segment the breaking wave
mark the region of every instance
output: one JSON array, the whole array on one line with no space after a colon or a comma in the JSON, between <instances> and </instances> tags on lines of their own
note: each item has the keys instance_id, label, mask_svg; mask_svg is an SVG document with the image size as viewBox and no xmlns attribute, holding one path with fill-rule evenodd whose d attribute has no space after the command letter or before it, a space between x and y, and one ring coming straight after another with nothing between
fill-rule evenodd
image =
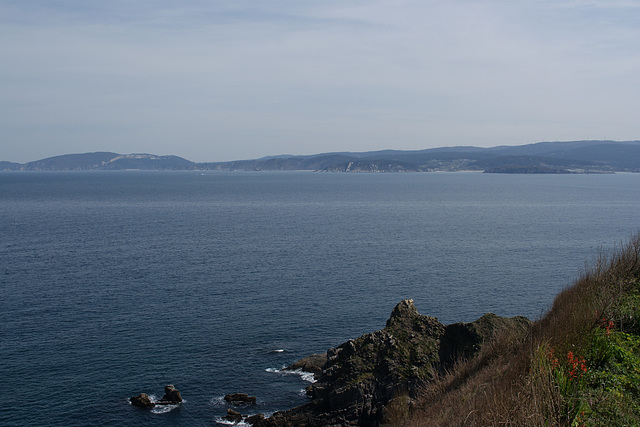
<instances>
[{"instance_id":1,"label":"breaking wave","mask_svg":"<svg viewBox=\"0 0 640 427\"><path fill-rule=\"evenodd\" d=\"M274 368L267 368L266 371L268 372L280 374L285 375L296 375L300 376L302 380L311 383L315 383L316 381L314 373L304 371L300 369L290 370L284 367L280 369Z\"/></svg>"},{"instance_id":2,"label":"breaking wave","mask_svg":"<svg viewBox=\"0 0 640 427\"><path fill-rule=\"evenodd\" d=\"M167 413L175 409L180 407L181 404L164 404L158 405L157 403L159 400L156 395L150 394L149 399L151 402L157 404L152 408L150 409L150 413L155 414L162 414ZM182 404L187 401L183 399ZM130 400L127 400L128 403L131 404Z\"/></svg>"}]
</instances>

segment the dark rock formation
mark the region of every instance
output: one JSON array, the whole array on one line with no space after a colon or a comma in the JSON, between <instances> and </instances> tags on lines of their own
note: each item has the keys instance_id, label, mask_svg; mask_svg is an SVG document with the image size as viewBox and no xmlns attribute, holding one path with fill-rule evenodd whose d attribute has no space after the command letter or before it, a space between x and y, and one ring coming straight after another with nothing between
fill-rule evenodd
<instances>
[{"instance_id":1,"label":"dark rock formation","mask_svg":"<svg viewBox=\"0 0 640 427\"><path fill-rule=\"evenodd\" d=\"M245 393L234 393L225 395L224 400L230 403L236 404L240 403L241 404L255 404L257 400L255 396L250 396Z\"/></svg>"},{"instance_id":2,"label":"dark rock formation","mask_svg":"<svg viewBox=\"0 0 640 427\"><path fill-rule=\"evenodd\" d=\"M172 385L165 385L165 394L162 398L158 403L161 404L171 404L183 402L179 391Z\"/></svg>"},{"instance_id":3,"label":"dark rock formation","mask_svg":"<svg viewBox=\"0 0 640 427\"><path fill-rule=\"evenodd\" d=\"M491 340L496 334L508 331L515 332L519 334L525 333L531 325L531 321L525 317L519 316L511 318L506 318L498 316L492 313L487 313L477 320L469 323L456 323L446 326L444 335L441 339L439 352L440 362L440 371L443 372L453 367L456 361L463 359L468 359L476 355L484 342Z\"/></svg>"},{"instance_id":4,"label":"dark rock formation","mask_svg":"<svg viewBox=\"0 0 640 427\"><path fill-rule=\"evenodd\" d=\"M469 324L457 324L446 327L435 318L419 314L412 300L404 300L394 308L384 329L364 335L329 350L322 370L317 377L318 381L307 388L312 402L290 410L276 413L260 425L309 427L316 426L377 426L384 422L386 408L390 403L402 400L406 402L416 397L421 385L433 380L442 371L461 357L472 357L501 327L521 327L529 321L524 318L505 319L491 314Z\"/></svg>"},{"instance_id":5,"label":"dark rock formation","mask_svg":"<svg viewBox=\"0 0 640 427\"><path fill-rule=\"evenodd\" d=\"M327 360L327 353L320 354L313 354L301 359L293 364L285 368L285 370L301 370L307 372L313 373L316 378L322 373L322 370Z\"/></svg>"},{"instance_id":6,"label":"dark rock formation","mask_svg":"<svg viewBox=\"0 0 640 427\"><path fill-rule=\"evenodd\" d=\"M223 417L225 419L229 421L235 422L239 422L242 421L243 417L239 412L235 411L232 409L227 409L227 415Z\"/></svg>"},{"instance_id":7,"label":"dark rock formation","mask_svg":"<svg viewBox=\"0 0 640 427\"><path fill-rule=\"evenodd\" d=\"M444 326L432 317L419 315L412 300L405 300L396 306L384 330L363 335L328 351L325 365L317 382L309 387L309 393L313 400L308 404L290 411L274 414L269 420L278 425L292 424L297 425L376 425L381 421L384 405L396 395L413 393L420 382L431 380L437 373L439 339L444 333Z\"/></svg>"},{"instance_id":8,"label":"dark rock formation","mask_svg":"<svg viewBox=\"0 0 640 427\"><path fill-rule=\"evenodd\" d=\"M152 402L149 397L146 393L141 393L140 395L134 396L129 399L131 404L134 406L142 408L153 408L156 404Z\"/></svg>"},{"instance_id":9,"label":"dark rock formation","mask_svg":"<svg viewBox=\"0 0 640 427\"><path fill-rule=\"evenodd\" d=\"M259 427L268 426L265 422L265 418L263 414L258 414L250 416L249 416L245 418L245 422L255 427Z\"/></svg>"}]
</instances>

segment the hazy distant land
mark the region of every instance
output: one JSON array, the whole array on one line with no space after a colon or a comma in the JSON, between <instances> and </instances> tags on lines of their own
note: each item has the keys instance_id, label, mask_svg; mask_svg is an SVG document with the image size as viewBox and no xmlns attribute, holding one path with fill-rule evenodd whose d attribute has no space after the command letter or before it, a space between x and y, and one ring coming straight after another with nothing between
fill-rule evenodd
<instances>
[{"instance_id":1,"label":"hazy distant land","mask_svg":"<svg viewBox=\"0 0 640 427\"><path fill-rule=\"evenodd\" d=\"M482 171L488 173L589 173L640 172L640 141L602 141L589 141L542 142L519 146L502 146L487 148L469 146L447 147L410 151L394 150L324 153L312 155L282 155L265 157L257 159L222 162L193 162L177 156L146 154L122 154L106 152L61 155L22 164L0 161L0 171L63 171L86 170L168 170L283 171L302 170L336 172L420 172L443 171Z\"/></svg>"}]
</instances>

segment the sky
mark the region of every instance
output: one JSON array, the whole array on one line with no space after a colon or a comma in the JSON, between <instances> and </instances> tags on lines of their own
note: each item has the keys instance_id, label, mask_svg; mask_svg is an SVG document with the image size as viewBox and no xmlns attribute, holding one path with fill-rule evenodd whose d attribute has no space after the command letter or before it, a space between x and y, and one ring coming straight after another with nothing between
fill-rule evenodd
<instances>
[{"instance_id":1,"label":"sky","mask_svg":"<svg viewBox=\"0 0 640 427\"><path fill-rule=\"evenodd\" d=\"M0 0L0 160L22 163L60 154L104 151L179 155L193 161L221 161L258 158L269 155L393 149L409 150L458 145L492 146L525 144L541 141L597 139L640 140L640 0L451 0L447 1L355 0L179 0Z\"/></svg>"}]
</instances>

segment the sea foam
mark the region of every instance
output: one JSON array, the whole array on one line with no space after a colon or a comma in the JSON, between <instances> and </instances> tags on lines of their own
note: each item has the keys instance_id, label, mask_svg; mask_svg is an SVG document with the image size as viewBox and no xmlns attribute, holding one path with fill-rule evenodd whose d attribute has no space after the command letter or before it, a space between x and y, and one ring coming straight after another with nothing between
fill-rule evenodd
<instances>
[{"instance_id":1,"label":"sea foam","mask_svg":"<svg viewBox=\"0 0 640 427\"><path fill-rule=\"evenodd\" d=\"M296 375L300 376L302 380L311 383L315 383L316 381L314 373L304 371L300 369L289 370L284 367L280 369L274 368L267 368L266 371L268 372L286 375Z\"/></svg>"}]
</instances>

